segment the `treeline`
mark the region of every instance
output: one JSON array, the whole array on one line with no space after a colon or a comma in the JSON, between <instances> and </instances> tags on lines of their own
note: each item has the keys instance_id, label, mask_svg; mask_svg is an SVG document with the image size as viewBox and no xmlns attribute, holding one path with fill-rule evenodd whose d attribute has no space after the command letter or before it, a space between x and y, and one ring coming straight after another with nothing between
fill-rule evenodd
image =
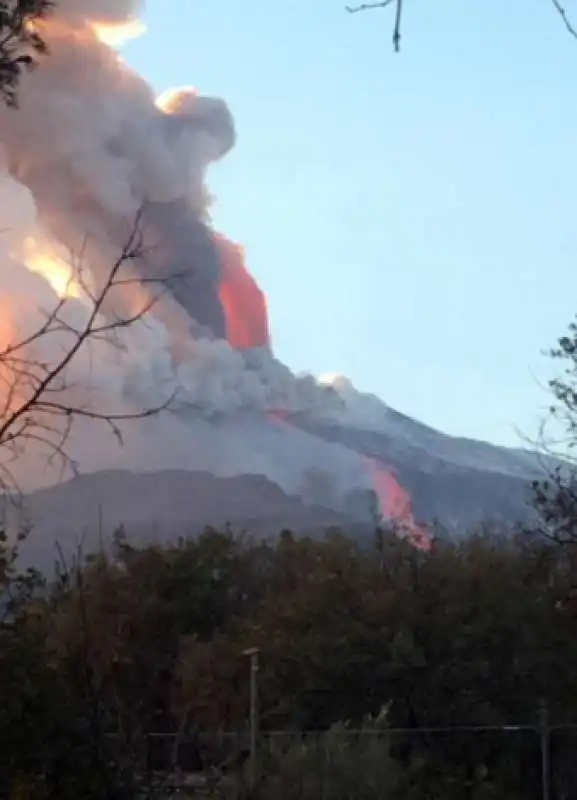
<instances>
[{"instance_id":1,"label":"treeline","mask_svg":"<svg viewBox=\"0 0 577 800\"><path fill-rule=\"evenodd\" d=\"M425 798L539 797L542 792L539 727L546 712L551 727L577 724L577 549L562 548L536 536L476 534L459 541L438 540L430 554L418 552L393 535L377 531L374 542L361 545L337 532L319 541L284 532L272 543L208 530L202 537L170 547L133 548L119 533L112 554L92 556L79 565L59 565L57 581L50 583L33 571L20 576L7 548L3 564L4 606L0 638L0 794L5 797L129 797L151 765L151 740L165 743L164 757L177 759L178 746L197 741L196 759L229 772L242 771L247 748L211 750L207 743L234 732L242 744L249 714L249 665L245 650L259 647L258 697L261 744L285 742L284 753L293 765L320 764L319 736L302 739L302 733L331 730L321 752L337 746L368 775L367 756L380 772L387 763L387 796ZM558 797L574 797L576 740L570 728L551 734L551 785ZM369 726L375 735L363 738L352 731ZM534 726L534 730L506 731L513 726ZM290 796L311 796L303 788ZM343 770L343 757L331 762Z\"/></svg>"}]
</instances>

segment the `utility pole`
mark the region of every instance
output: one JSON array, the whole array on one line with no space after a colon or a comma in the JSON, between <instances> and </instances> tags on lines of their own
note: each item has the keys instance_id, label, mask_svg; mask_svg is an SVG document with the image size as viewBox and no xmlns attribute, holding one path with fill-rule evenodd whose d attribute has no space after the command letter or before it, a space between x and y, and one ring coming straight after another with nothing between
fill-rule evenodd
<instances>
[{"instance_id":1,"label":"utility pole","mask_svg":"<svg viewBox=\"0 0 577 800\"><path fill-rule=\"evenodd\" d=\"M541 751L541 769L542 791L542 800L550 800L550 730L548 712L546 705L544 703L539 710L539 728Z\"/></svg>"},{"instance_id":2,"label":"utility pole","mask_svg":"<svg viewBox=\"0 0 577 800\"><path fill-rule=\"evenodd\" d=\"M257 777L257 755L258 733L258 682L259 658L259 648L250 648L244 651L243 655L249 658L250 662L250 748L249 775L249 785L251 793L255 789Z\"/></svg>"}]
</instances>

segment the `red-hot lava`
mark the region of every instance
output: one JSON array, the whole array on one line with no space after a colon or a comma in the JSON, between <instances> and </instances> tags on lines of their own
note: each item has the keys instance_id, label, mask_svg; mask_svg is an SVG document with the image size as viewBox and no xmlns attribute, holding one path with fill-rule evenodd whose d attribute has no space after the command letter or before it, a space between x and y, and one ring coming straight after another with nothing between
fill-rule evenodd
<instances>
[{"instance_id":1,"label":"red-hot lava","mask_svg":"<svg viewBox=\"0 0 577 800\"><path fill-rule=\"evenodd\" d=\"M269 334L268 317L265 297L255 280L246 268L243 250L240 246L220 234L214 234L215 242L219 251L221 264L221 276L218 293L224 311L227 340L234 349L244 349L269 345Z\"/></svg>"},{"instance_id":2,"label":"red-hot lava","mask_svg":"<svg viewBox=\"0 0 577 800\"><path fill-rule=\"evenodd\" d=\"M220 253L222 273L219 288L219 297L225 313L227 340L236 350L269 344L269 334L268 317L265 296L246 267L242 248L222 235L214 233L214 237ZM379 502L379 511L383 518L395 521L401 533L418 549L430 550L431 540L427 529L416 522L412 513L409 494L400 485L390 469L376 459L365 457L365 462L371 478L371 484ZM271 409L267 415L270 421L282 424L292 424L289 412Z\"/></svg>"},{"instance_id":3,"label":"red-hot lava","mask_svg":"<svg viewBox=\"0 0 577 800\"><path fill-rule=\"evenodd\" d=\"M398 533L408 540L415 548L427 551L431 549L432 544L430 535L425 526L420 525L416 522L412 513L410 497L407 491L401 487L390 469L378 460L374 458L364 457L364 461L370 475L371 483L379 504L379 512L383 519L392 521L397 524ZM290 414L286 411L274 410L268 412L267 417L271 422L291 424Z\"/></svg>"},{"instance_id":4,"label":"red-hot lava","mask_svg":"<svg viewBox=\"0 0 577 800\"><path fill-rule=\"evenodd\" d=\"M416 523L412 513L410 498L406 490L401 487L389 468L376 459L366 457L365 462L370 473L373 490L378 498L380 514L383 518L392 520L397 523L399 530L416 548L428 551L431 547L431 538L426 528Z\"/></svg>"}]
</instances>

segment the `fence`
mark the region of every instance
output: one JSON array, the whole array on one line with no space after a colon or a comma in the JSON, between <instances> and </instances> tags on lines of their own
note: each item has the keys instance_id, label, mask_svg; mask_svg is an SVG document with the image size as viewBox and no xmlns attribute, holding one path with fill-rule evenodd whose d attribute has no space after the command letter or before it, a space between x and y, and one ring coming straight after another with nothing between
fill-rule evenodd
<instances>
[{"instance_id":1,"label":"fence","mask_svg":"<svg viewBox=\"0 0 577 800\"><path fill-rule=\"evenodd\" d=\"M549 726L543 718L539 725L467 726L410 729L352 730L340 725L326 732L261 732L256 753L252 752L250 730L242 733L199 734L177 740L173 734L153 734L148 739L148 767L155 772L164 772L175 762L183 781L211 787L219 796L237 798L246 794L248 789L264 800L308 800L358 798L364 800L413 797L444 800L484 797L531 800L577 800L577 725Z\"/></svg>"}]
</instances>

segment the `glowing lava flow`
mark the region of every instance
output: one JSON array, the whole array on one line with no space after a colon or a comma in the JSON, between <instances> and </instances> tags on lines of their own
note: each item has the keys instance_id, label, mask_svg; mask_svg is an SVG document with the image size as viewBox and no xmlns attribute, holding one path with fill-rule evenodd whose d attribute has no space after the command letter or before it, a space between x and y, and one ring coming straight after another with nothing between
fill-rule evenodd
<instances>
[{"instance_id":1,"label":"glowing lava flow","mask_svg":"<svg viewBox=\"0 0 577 800\"><path fill-rule=\"evenodd\" d=\"M378 498L380 514L386 520L392 520L398 524L400 533L415 547L422 550L431 550L431 538L425 527L417 524L412 514L410 498L408 494L400 485L390 470L377 459L366 457L365 462L370 473L373 490Z\"/></svg>"},{"instance_id":2,"label":"glowing lava flow","mask_svg":"<svg viewBox=\"0 0 577 800\"><path fill-rule=\"evenodd\" d=\"M241 349L265 346L269 344L268 316L265 297L254 278L250 274L246 267L242 248L220 234L214 234L215 242L219 251L222 271L219 287L219 298L225 314L226 334L229 344L236 349Z\"/></svg>"},{"instance_id":3,"label":"glowing lava flow","mask_svg":"<svg viewBox=\"0 0 577 800\"><path fill-rule=\"evenodd\" d=\"M220 252L222 273L219 289L219 297L225 313L227 339L230 345L236 349L255 347L269 344L268 318L265 297L254 278L250 275L246 267L241 247L216 232L213 237ZM393 521L397 524L399 533L418 549L429 550L431 546L430 536L426 528L416 523L411 510L410 497L397 481L390 469L374 458L365 457L364 461L369 472L372 486L378 500L380 514L384 519ZM289 413L279 410L269 410L267 417L272 423L292 425Z\"/></svg>"},{"instance_id":4,"label":"glowing lava flow","mask_svg":"<svg viewBox=\"0 0 577 800\"><path fill-rule=\"evenodd\" d=\"M382 518L396 523L398 534L409 541L411 545L420 550L429 551L432 545L431 537L425 526L419 525L415 520L412 513L409 494L400 485L389 468L376 459L368 457L363 457L370 476L372 488L377 498L379 506L379 512ZM291 425L290 414L285 411L276 410L267 412L268 421L275 423Z\"/></svg>"}]
</instances>

